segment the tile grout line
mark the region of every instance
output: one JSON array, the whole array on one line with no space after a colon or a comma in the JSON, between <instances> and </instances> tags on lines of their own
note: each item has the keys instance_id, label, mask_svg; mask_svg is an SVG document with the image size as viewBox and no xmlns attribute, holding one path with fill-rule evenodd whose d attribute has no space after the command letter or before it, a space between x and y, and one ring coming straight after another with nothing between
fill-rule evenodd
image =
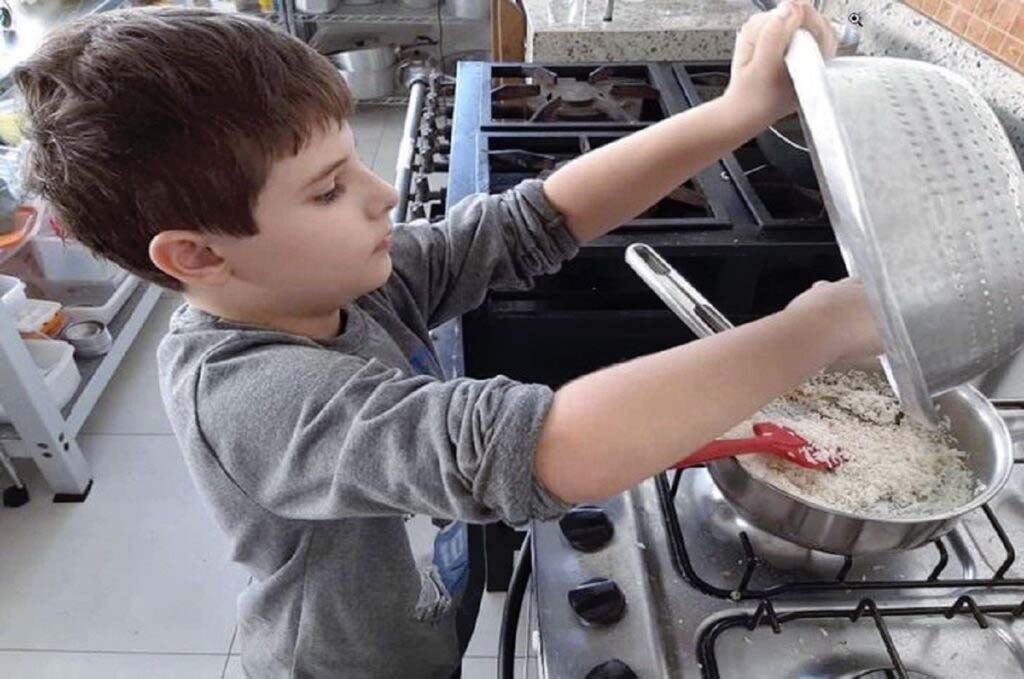
<instances>
[{"instance_id":1,"label":"tile grout line","mask_svg":"<svg viewBox=\"0 0 1024 679\"><path fill-rule=\"evenodd\" d=\"M237 634L237 623L233 630L232 636L229 645L228 652L225 657L224 663L221 674L221 679L225 679L228 667L230 662L231 656L231 651L233 648Z\"/></svg>"}]
</instances>

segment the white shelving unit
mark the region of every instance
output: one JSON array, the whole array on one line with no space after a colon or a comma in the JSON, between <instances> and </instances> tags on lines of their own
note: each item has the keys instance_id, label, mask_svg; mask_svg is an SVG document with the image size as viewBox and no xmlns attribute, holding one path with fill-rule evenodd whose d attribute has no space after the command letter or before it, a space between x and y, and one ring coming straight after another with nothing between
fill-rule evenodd
<instances>
[{"instance_id":1,"label":"white shelving unit","mask_svg":"<svg viewBox=\"0 0 1024 679\"><path fill-rule=\"evenodd\" d=\"M141 281L130 297L107 326L113 337L112 347L104 356L93 359L75 359L82 379L74 395L62 409L54 403L41 375L18 332L14 320L0 304L0 401L12 424L0 424L0 452L10 457L30 458L36 463L54 495L54 501L77 501L85 499L92 485L91 472L77 441L78 434L161 295L160 287ZM46 20L51 27L75 18L120 7L126 0L79 0ZM0 90L9 84L7 75L16 62L12 46L8 46L7 59L0 59ZM22 19L15 12L15 29Z\"/></svg>"},{"instance_id":2,"label":"white shelving unit","mask_svg":"<svg viewBox=\"0 0 1024 679\"><path fill-rule=\"evenodd\" d=\"M76 393L63 409L57 409L10 315L0 305L0 402L14 424L0 424L0 442L11 456L32 458L55 494L54 501L74 501L84 499L91 487L92 479L89 467L77 442L77 435L161 295L160 287L142 281L108 326L113 338L113 346L106 355L93 359L78 359L77 363L82 379Z\"/></svg>"}]
</instances>

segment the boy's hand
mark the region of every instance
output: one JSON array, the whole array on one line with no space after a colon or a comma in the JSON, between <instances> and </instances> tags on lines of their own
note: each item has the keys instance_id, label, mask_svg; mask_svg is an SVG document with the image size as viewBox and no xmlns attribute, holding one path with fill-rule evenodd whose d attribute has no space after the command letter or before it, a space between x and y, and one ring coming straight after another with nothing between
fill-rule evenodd
<instances>
[{"instance_id":1,"label":"boy's hand","mask_svg":"<svg viewBox=\"0 0 1024 679\"><path fill-rule=\"evenodd\" d=\"M793 0L784 0L776 9L752 16L741 29L737 37L732 64L730 84L724 96L734 101L737 108L758 116L766 126L796 110L797 102L790 77L784 64L784 56L793 35L798 28L805 28L815 37L826 58L834 56L838 45L838 39L829 21L811 7Z\"/></svg>"},{"instance_id":2,"label":"boy's hand","mask_svg":"<svg viewBox=\"0 0 1024 679\"><path fill-rule=\"evenodd\" d=\"M832 338L836 348L835 363L857 363L881 354L883 349L877 325L870 308L862 283L858 279L848 278L834 283L820 281L790 302L786 310L801 313L807 332L815 333L824 338Z\"/></svg>"}]
</instances>

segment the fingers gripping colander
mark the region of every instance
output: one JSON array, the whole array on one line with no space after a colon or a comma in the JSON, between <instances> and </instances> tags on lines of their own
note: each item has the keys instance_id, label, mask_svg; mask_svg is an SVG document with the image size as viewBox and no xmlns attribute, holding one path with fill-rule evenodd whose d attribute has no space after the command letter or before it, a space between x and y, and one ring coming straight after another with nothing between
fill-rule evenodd
<instances>
[{"instance_id":1,"label":"fingers gripping colander","mask_svg":"<svg viewBox=\"0 0 1024 679\"><path fill-rule=\"evenodd\" d=\"M943 68L917 61L874 57L839 58L825 62L812 36L799 30L785 59L797 92L805 130L835 232L849 270L864 281L884 338L886 371L907 412L920 420L936 421L932 397L967 382L1007 360L1024 342L1024 175L1009 140L991 108L966 80Z\"/></svg>"}]
</instances>

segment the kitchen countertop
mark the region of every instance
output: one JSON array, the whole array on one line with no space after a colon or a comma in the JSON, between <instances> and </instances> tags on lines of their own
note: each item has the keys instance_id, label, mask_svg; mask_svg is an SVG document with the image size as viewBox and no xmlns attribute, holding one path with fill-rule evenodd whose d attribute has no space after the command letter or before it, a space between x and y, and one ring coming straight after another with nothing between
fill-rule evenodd
<instances>
[{"instance_id":1,"label":"kitchen countertop","mask_svg":"<svg viewBox=\"0 0 1024 679\"><path fill-rule=\"evenodd\" d=\"M613 21L604 23L605 0L522 0L527 16L527 61L554 62L669 60L724 59L731 54L737 29L756 11L751 0L615 0Z\"/></svg>"}]
</instances>

